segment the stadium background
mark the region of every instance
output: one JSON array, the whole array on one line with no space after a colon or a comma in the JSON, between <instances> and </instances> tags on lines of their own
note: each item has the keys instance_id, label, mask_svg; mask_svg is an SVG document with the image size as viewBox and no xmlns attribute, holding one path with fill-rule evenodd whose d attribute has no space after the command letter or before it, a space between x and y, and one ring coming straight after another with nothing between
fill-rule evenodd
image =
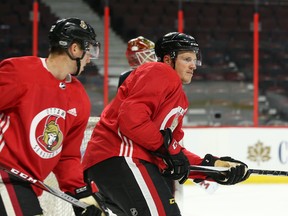
<instances>
[{"instance_id":1,"label":"stadium background","mask_svg":"<svg viewBox=\"0 0 288 216\"><path fill-rule=\"evenodd\" d=\"M188 147L197 153L214 152L219 155L226 154L248 162L251 167L265 169L287 170L288 158L288 141L286 137L288 121L288 39L288 21L286 17L288 10L288 0L106 0L0 0L0 61L6 58L27 55L35 55L35 49L33 30L33 8L37 2L39 15L37 26L39 31L36 36L38 40L36 52L38 56L45 57L48 53L48 42L47 37L50 27L58 18L71 17L78 17L92 24L96 31L98 39L102 46L100 58L92 62L79 78L84 85L91 99L92 107L91 116L100 116L104 106L104 88L108 84L108 101L112 99L116 93L118 77L122 71L129 69L125 55L127 41L132 38L141 35L155 41L160 36L168 32L179 30L178 21L179 10L183 13L183 31L194 36L200 44L203 58L203 66L198 68L191 84L183 86L190 100L190 106L184 125L188 133L186 144L194 144ZM105 39L105 13L109 7L110 18L108 57L108 79L105 79ZM258 74L255 78L254 22L255 15L259 15L259 45ZM281 178L255 178L248 181L254 183L287 183L287 177ZM254 206L267 206L271 209L279 208L279 203L273 204L260 201L254 199L250 203ZM216 203L216 209L224 203L217 204L216 200L223 200L214 196L209 203ZM270 187L265 185L264 188L269 188L271 197L278 197L281 201L280 192L272 196ZM254 215L271 215L264 213L265 207L262 212L258 211ZM202 214L206 206L199 205L199 210ZM232 194L238 199L240 194L232 190ZM259 116L255 124L255 112ZM252 194L259 194L262 188ZM236 208L234 204L229 204L232 208ZM246 200L247 190L245 196L242 200ZM284 194L285 184L282 188Z\"/></svg>"},{"instance_id":2,"label":"stadium background","mask_svg":"<svg viewBox=\"0 0 288 216\"><path fill-rule=\"evenodd\" d=\"M204 65L198 69L192 83L184 87L191 104L186 120L186 125L190 126L207 125L211 126L228 125L253 125L254 90L253 83L253 17L258 11L260 21L259 28L259 101L258 105L259 125L287 125L287 77L285 73L287 69L287 22L285 17L288 7L288 1L223 1L209 1L149 0L145 1L135 0L124 0L96 1L92 0L78 1L50 1L40 0L39 5L39 29L38 56L46 56L48 49L47 34L52 23L59 18L72 15L85 19L89 14L84 9L88 6L93 15L86 19L94 20L96 30L103 49L104 41L104 7L109 5L110 13L109 80L109 101L115 94L118 74L129 68L125 58L125 45L128 40L139 35L142 35L154 41L165 33L178 30L178 12L182 9L184 18L183 31L196 37L201 46ZM32 54L33 28L32 22L33 14L33 0L2 0L0 25L1 35L0 42L1 46L0 59L4 58ZM90 65L80 79L85 86L92 100L93 108L91 115L96 116L100 114L104 106L103 97L103 54L100 58Z\"/></svg>"},{"instance_id":3,"label":"stadium background","mask_svg":"<svg viewBox=\"0 0 288 216\"><path fill-rule=\"evenodd\" d=\"M181 10L183 17L183 31L194 36L200 44L203 58L203 66L198 68L191 84L183 86L190 100L190 107L184 126L286 126L288 122L287 104L288 77L287 73L288 65L288 43L287 39L288 31L288 22L285 17L288 11L288 0L270 0L152 0L85 0L81 1L71 0L58 1L54 0L1 0L0 7L1 16L0 21L0 59L24 55L32 55L33 36L33 5L37 1L39 11L37 55L45 58L48 52L48 43L47 36L50 26L59 18L74 16L81 18L92 24L95 29L102 47L100 59L93 62L79 78L87 90L93 106L91 116L99 116L105 105L103 90L108 84L108 102L113 98L117 89L118 75L125 70L129 69L125 56L126 43L129 39L141 35L155 41L159 36L172 31L178 31L179 27L178 16ZM255 78L253 65L255 61L254 54L254 33L253 33L255 14L259 16L259 71L259 76ZM110 25L109 31L108 66L108 78L104 79L104 55L105 45L104 36L105 32L104 25L105 18L104 11L109 7ZM255 106L258 117L255 124ZM255 93L257 89L257 98L255 101ZM255 79L257 79L257 84L255 89Z\"/></svg>"}]
</instances>

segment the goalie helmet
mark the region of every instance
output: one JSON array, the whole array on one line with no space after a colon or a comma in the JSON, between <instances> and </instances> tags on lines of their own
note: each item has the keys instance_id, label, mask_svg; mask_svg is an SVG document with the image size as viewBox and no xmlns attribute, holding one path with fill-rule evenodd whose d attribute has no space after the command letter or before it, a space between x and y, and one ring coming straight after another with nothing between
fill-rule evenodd
<instances>
[{"instance_id":1,"label":"goalie helmet","mask_svg":"<svg viewBox=\"0 0 288 216\"><path fill-rule=\"evenodd\" d=\"M91 58L98 58L100 45L96 40L96 35L93 28L89 24L82 20L77 18L68 18L66 19L61 19L56 22L51 28L48 36L51 47L59 47L67 50L72 43L75 42L79 43L81 47L84 51L89 51Z\"/></svg>"},{"instance_id":2,"label":"goalie helmet","mask_svg":"<svg viewBox=\"0 0 288 216\"><path fill-rule=\"evenodd\" d=\"M133 68L135 68L142 64L146 62L153 62L157 61L157 57L156 57L154 48L155 46L154 42L151 41L147 39L142 36L139 36L139 37L129 40L127 44L126 57L130 66Z\"/></svg>"},{"instance_id":3,"label":"goalie helmet","mask_svg":"<svg viewBox=\"0 0 288 216\"><path fill-rule=\"evenodd\" d=\"M163 57L168 54L172 59L176 58L179 51L192 51L196 53L197 60L196 63L197 66L201 66L202 64L201 54L198 43L197 42L195 38L189 35L183 33L175 32L170 32L159 39L156 43L155 47L155 51L159 61L163 61Z\"/></svg>"}]
</instances>

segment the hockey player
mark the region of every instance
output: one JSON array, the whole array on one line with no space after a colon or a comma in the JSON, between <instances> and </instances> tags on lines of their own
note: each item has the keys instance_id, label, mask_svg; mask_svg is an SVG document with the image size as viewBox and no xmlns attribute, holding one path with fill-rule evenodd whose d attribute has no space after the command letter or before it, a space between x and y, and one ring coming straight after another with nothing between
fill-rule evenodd
<instances>
[{"instance_id":1,"label":"hockey player","mask_svg":"<svg viewBox=\"0 0 288 216\"><path fill-rule=\"evenodd\" d=\"M50 51L48 58L42 58L31 56L20 57L3 60L0 65L0 166L17 170L24 175L30 176L41 181L45 179L52 170L56 176L61 190L90 205L86 210L75 206L74 210L76 215L104 215L88 185L84 181L80 150L81 143L90 113L90 101L83 87L76 77L82 72L85 65L93 58L98 58L99 50L99 44L96 40L96 35L92 27L83 20L76 18L59 19L51 28L49 33ZM39 189L8 174L2 170L0 174L0 215L42 215L42 210L37 197L43 192Z\"/></svg>"},{"instance_id":2,"label":"hockey player","mask_svg":"<svg viewBox=\"0 0 288 216\"><path fill-rule=\"evenodd\" d=\"M119 78L118 87L119 88L124 81L130 74L133 70L134 70L139 66L147 62L153 62L157 61L157 59L154 48L155 46L154 42L153 42L142 36L138 36L137 38L134 38L128 41L127 46L126 53L126 57L131 69L122 73L121 74Z\"/></svg>"},{"instance_id":3,"label":"hockey player","mask_svg":"<svg viewBox=\"0 0 288 216\"><path fill-rule=\"evenodd\" d=\"M245 180L249 175L246 164L228 157L218 157L208 154L203 158L187 150L179 144L184 135L182 128L183 118L188 108L188 101L181 85L190 83L197 66L201 66L201 59L200 50L197 42L192 36L182 33L172 32L163 36L156 42L155 51L160 62L152 62L141 65L129 76L119 89L115 98L104 110L99 121L94 130L88 145L83 161L85 176L88 180L94 180L105 197L106 203L117 216L138 215L181 216L178 206L174 199L173 194L166 182L166 177L183 183L189 178L199 181L208 179L226 185L232 185ZM221 174L205 174L197 172L189 172L189 165L220 166L230 167L229 172Z\"/></svg>"},{"instance_id":4,"label":"hockey player","mask_svg":"<svg viewBox=\"0 0 288 216\"><path fill-rule=\"evenodd\" d=\"M142 36L138 36L137 38L134 38L128 41L127 46L126 53L126 57L128 62L131 67L131 69L122 73L121 74L119 78L118 87L119 88L126 79L131 73L134 70L139 66L147 62L155 62L157 61L157 57L155 53L155 43ZM170 179L165 179L167 180L167 184L169 184L174 195L175 189L175 185L174 181Z\"/></svg>"}]
</instances>

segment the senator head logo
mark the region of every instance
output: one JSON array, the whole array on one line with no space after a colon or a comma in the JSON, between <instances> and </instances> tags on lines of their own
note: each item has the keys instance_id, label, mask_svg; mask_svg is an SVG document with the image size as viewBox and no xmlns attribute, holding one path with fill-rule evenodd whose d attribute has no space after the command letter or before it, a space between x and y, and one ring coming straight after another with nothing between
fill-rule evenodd
<instances>
[{"instance_id":1,"label":"senator head logo","mask_svg":"<svg viewBox=\"0 0 288 216\"><path fill-rule=\"evenodd\" d=\"M45 148L50 151L54 151L54 150L58 149L61 144L63 139L63 135L57 123L58 117L52 115L47 117L45 126L43 130L43 134L41 136L37 137L37 141Z\"/></svg>"},{"instance_id":2,"label":"senator head logo","mask_svg":"<svg viewBox=\"0 0 288 216\"><path fill-rule=\"evenodd\" d=\"M42 158L50 158L54 157L60 153L62 149L63 135L62 131L64 126L64 122L66 115L66 111L58 108L49 108L42 111L35 116L31 124L30 131L30 141L32 149Z\"/></svg>"}]
</instances>

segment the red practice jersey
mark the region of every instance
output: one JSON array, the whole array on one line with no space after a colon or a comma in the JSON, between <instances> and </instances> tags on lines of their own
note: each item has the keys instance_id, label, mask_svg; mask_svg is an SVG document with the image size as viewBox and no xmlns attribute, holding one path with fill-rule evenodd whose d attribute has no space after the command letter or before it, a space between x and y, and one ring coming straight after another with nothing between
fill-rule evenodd
<instances>
[{"instance_id":1,"label":"red practice jersey","mask_svg":"<svg viewBox=\"0 0 288 216\"><path fill-rule=\"evenodd\" d=\"M36 179L43 181L52 170L58 179L60 187L63 191L69 191L73 192L75 188L84 186L80 148L84 133L90 113L91 106L88 95L80 82L75 78L71 76L64 80L57 80L47 69L45 59L30 56L28 57L10 58L1 62L0 69L0 163L7 167L14 168Z\"/></svg>"},{"instance_id":2,"label":"red practice jersey","mask_svg":"<svg viewBox=\"0 0 288 216\"><path fill-rule=\"evenodd\" d=\"M105 108L93 132L84 156L83 161L84 169L111 157L118 156L128 157L142 159L155 164L160 168L165 168L166 166L161 158L157 157L150 153L159 149L163 144L163 139L160 130L170 127L173 131L173 138L180 142L183 138L184 133L182 129L182 124L183 118L188 108L188 100L183 88L181 80L175 71L169 66L163 63L157 62L142 64L132 73L128 77L118 90L117 94L113 101ZM203 161L200 157L184 149L184 151L188 158L191 164L199 164Z\"/></svg>"}]
</instances>

